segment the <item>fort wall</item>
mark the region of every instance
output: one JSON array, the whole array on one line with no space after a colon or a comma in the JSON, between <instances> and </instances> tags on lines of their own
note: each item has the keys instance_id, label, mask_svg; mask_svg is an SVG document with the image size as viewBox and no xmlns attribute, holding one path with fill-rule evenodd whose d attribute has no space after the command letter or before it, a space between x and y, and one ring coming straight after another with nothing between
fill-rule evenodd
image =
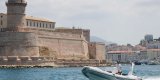
<instances>
[{"instance_id":1,"label":"fort wall","mask_svg":"<svg viewBox=\"0 0 160 80\"><path fill-rule=\"evenodd\" d=\"M103 43L96 43L96 60L106 60L106 56L105 53L106 53L105 44Z\"/></svg>"},{"instance_id":2,"label":"fort wall","mask_svg":"<svg viewBox=\"0 0 160 80\"><path fill-rule=\"evenodd\" d=\"M38 36L37 38L36 34L27 32L0 32L0 56L39 56L38 52L39 54L38 42L37 44Z\"/></svg>"},{"instance_id":3,"label":"fort wall","mask_svg":"<svg viewBox=\"0 0 160 80\"><path fill-rule=\"evenodd\" d=\"M54 32L67 33L74 34L83 35L85 37L86 41L90 42L90 30L84 29L78 29L72 28L74 29L55 29Z\"/></svg>"},{"instance_id":4,"label":"fort wall","mask_svg":"<svg viewBox=\"0 0 160 80\"><path fill-rule=\"evenodd\" d=\"M90 59L102 60L106 60L105 53L106 49L105 48L105 44L104 43L92 42L90 43L89 44L89 55Z\"/></svg>"},{"instance_id":5,"label":"fort wall","mask_svg":"<svg viewBox=\"0 0 160 80\"><path fill-rule=\"evenodd\" d=\"M52 56L59 59L88 59L88 55L87 57L88 51L88 43L83 36L75 34L66 33L52 32L45 32L42 31L38 32L39 43L40 45L40 55L43 56Z\"/></svg>"}]
</instances>

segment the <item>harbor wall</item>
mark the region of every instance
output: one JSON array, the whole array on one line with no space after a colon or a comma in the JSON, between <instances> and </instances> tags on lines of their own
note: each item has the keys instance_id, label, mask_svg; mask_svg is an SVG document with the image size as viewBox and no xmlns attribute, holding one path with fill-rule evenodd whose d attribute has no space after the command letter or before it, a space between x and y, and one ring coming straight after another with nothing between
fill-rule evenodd
<instances>
[{"instance_id":1,"label":"harbor wall","mask_svg":"<svg viewBox=\"0 0 160 80\"><path fill-rule=\"evenodd\" d=\"M34 66L38 67L36 66L41 67L48 67L46 66L53 67L75 67L90 66L105 66L107 65L105 61L101 62L103 61L89 59L85 60L71 60L59 59L55 59L52 57L37 57L21 56L22 57L14 56L1 56L0 59L0 67L6 66L7 67L20 67L18 66L27 67L36 67Z\"/></svg>"}]
</instances>

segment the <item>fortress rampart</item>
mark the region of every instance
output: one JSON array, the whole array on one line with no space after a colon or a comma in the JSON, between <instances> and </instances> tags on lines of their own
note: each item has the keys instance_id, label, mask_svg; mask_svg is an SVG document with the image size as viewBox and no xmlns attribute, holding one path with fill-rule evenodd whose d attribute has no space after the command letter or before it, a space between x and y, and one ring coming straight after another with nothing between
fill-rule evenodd
<instances>
[{"instance_id":1,"label":"fortress rampart","mask_svg":"<svg viewBox=\"0 0 160 80\"><path fill-rule=\"evenodd\" d=\"M89 59L88 54L89 54L88 49L88 43L82 34L63 33L61 32L54 32L54 30L50 30L33 28L21 28L20 31L27 31L25 32L6 32L7 30L5 31L5 28L0 30L4 30L4 32L0 32L2 33L0 36L2 40L1 42L0 40L0 45L3 46L1 52L3 53L2 56L23 56L42 56L49 57L47 56L53 57L59 59ZM16 53L10 54L7 52L5 52L5 51L7 45L10 49ZM16 52L20 52L18 51L22 52L21 54ZM4 39L7 38L6 40ZM11 34L13 35L10 35ZM8 36L9 35L11 36ZM13 46L10 46L11 45ZM21 47L18 47L19 46ZM21 51L22 50L24 51ZM36 55L33 55L34 54Z\"/></svg>"},{"instance_id":2,"label":"fortress rampart","mask_svg":"<svg viewBox=\"0 0 160 80\"><path fill-rule=\"evenodd\" d=\"M104 57L105 49L104 51L105 45L97 44L88 45L90 44L90 30L84 29L74 29L76 28L68 29L55 29L55 24L56 22L45 19L32 17L33 16L27 17L25 14L25 8L27 4L25 0L8 0L8 2L6 2L7 8L7 15L5 14L0 14L0 61L0 65L50 65L54 66L55 64L62 65L68 65L72 66L72 65L76 66L78 65L80 66L90 64L92 65L101 63L101 61L105 59Z\"/></svg>"},{"instance_id":3,"label":"fortress rampart","mask_svg":"<svg viewBox=\"0 0 160 80\"><path fill-rule=\"evenodd\" d=\"M40 47L40 55L43 56L47 56L47 55L62 59L88 59L88 55L86 54L90 53L88 51L88 43L83 36L83 35L74 34L68 33L50 32L44 31L40 31L37 33L38 35ZM43 51L44 49L45 51L45 52Z\"/></svg>"},{"instance_id":4,"label":"fortress rampart","mask_svg":"<svg viewBox=\"0 0 160 80\"><path fill-rule=\"evenodd\" d=\"M23 32L24 33L20 32L0 32L0 56L39 56L38 42L37 41L38 37L33 33Z\"/></svg>"},{"instance_id":5,"label":"fortress rampart","mask_svg":"<svg viewBox=\"0 0 160 80\"><path fill-rule=\"evenodd\" d=\"M53 31L61 33L67 33L74 34L83 35L86 40L86 41L90 42L90 30L86 29L75 29L74 27L71 29L56 29Z\"/></svg>"}]
</instances>

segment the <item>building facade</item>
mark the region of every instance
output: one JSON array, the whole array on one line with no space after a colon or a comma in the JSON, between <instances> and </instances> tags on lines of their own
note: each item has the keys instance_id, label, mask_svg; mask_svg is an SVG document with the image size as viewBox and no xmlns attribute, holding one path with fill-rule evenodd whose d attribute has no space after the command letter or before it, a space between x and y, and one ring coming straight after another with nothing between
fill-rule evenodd
<instances>
[{"instance_id":1,"label":"building facade","mask_svg":"<svg viewBox=\"0 0 160 80\"><path fill-rule=\"evenodd\" d=\"M108 52L107 53L107 60L110 62L117 62L118 61L122 63L127 63L131 62L133 57L135 53L136 52L130 51L110 51Z\"/></svg>"},{"instance_id":2,"label":"building facade","mask_svg":"<svg viewBox=\"0 0 160 80\"><path fill-rule=\"evenodd\" d=\"M140 45L133 46L128 44L129 45L116 45L110 44L112 45L108 45L106 48L108 49L106 49L107 51L106 50L107 56L107 60L110 62L114 62L118 61L124 63L128 63L134 61L136 61L147 60L148 58L147 52L145 47L143 47Z\"/></svg>"},{"instance_id":3,"label":"building facade","mask_svg":"<svg viewBox=\"0 0 160 80\"><path fill-rule=\"evenodd\" d=\"M35 28L48 29L54 29L55 27L56 22L52 21L48 19L35 17L31 16L25 16L24 20L25 18L24 22L25 20L24 25L25 26L28 28ZM0 28L7 28L7 14L3 13L0 13L0 22L1 20L0 24Z\"/></svg>"}]
</instances>

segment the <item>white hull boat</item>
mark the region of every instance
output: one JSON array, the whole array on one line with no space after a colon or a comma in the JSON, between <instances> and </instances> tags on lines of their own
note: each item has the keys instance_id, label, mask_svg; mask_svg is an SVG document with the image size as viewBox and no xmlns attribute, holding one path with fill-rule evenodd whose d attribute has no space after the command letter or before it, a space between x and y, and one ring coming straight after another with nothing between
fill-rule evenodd
<instances>
[{"instance_id":1,"label":"white hull boat","mask_svg":"<svg viewBox=\"0 0 160 80\"><path fill-rule=\"evenodd\" d=\"M110 72L105 71L96 67L91 67L87 66L83 68L82 71L82 72L88 79L93 80L142 80L142 79L138 77L131 74L127 75L123 75L117 74Z\"/></svg>"},{"instance_id":2,"label":"white hull boat","mask_svg":"<svg viewBox=\"0 0 160 80\"><path fill-rule=\"evenodd\" d=\"M132 75L122 75L116 74L101 70L101 69L94 67L84 67L82 71L82 72L85 76L91 80L142 80L142 79L136 76Z\"/></svg>"}]
</instances>

